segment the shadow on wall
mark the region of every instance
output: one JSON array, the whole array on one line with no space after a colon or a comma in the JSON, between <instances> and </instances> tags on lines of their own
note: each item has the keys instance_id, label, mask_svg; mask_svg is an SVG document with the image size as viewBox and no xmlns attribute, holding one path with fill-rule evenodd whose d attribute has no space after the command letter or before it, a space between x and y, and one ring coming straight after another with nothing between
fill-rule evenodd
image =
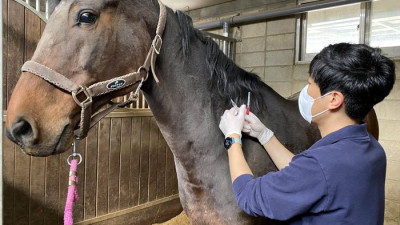
<instances>
[{"instance_id":1,"label":"shadow on wall","mask_svg":"<svg viewBox=\"0 0 400 225\"><path fill-rule=\"evenodd\" d=\"M37 225L56 225L63 221L62 215L58 215L58 210L50 207L46 207L46 206L30 197L23 191L17 189L7 182L3 180L3 206L4 210L3 218L4 224L11 225L24 225L28 224Z\"/></svg>"}]
</instances>

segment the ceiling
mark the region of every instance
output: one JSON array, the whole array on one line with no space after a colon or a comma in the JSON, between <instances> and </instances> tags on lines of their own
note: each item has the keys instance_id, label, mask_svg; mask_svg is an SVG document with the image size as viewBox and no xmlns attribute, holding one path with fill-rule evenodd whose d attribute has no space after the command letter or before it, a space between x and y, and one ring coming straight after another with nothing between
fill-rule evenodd
<instances>
[{"instance_id":1,"label":"ceiling","mask_svg":"<svg viewBox=\"0 0 400 225\"><path fill-rule=\"evenodd\" d=\"M190 10L201 8L214 5L221 4L221 3L233 1L234 0L161 0L164 4L175 10L189 11Z\"/></svg>"}]
</instances>

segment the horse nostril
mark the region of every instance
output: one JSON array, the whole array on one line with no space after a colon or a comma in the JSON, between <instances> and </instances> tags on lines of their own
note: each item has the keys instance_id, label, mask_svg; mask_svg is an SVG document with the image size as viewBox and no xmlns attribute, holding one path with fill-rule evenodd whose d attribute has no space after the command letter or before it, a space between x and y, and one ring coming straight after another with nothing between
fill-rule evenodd
<instances>
[{"instance_id":1,"label":"horse nostril","mask_svg":"<svg viewBox=\"0 0 400 225\"><path fill-rule=\"evenodd\" d=\"M34 133L33 128L30 123L26 120L22 118L19 118L16 122L12 124L11 129L11 134L18 143L18 144L23 145L30 145L34 143L35 141L35 137Z\"/></svg>"}]
</instances>

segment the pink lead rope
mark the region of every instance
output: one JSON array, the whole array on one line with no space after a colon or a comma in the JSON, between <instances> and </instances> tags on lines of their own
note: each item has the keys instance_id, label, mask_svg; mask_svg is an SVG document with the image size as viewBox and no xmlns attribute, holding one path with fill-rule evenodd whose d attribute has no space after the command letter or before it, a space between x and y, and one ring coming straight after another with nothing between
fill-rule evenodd
<instances>
[{"instance_id":1,"label":"pink lead rope","mask_svg":"<svg viewBox=\"0 0 400 225\"><path fill-rule=\"evenodd\" d=\"M78 201L77 182L78 184L77 170L77 166L81 163L82 159L82 156L78 153L76 153L76 148L79 140L76 139L73 145L73 153L68 157L67 162L70 166L69 177L69 182L68 191L65 208L64 215L64 225L73 225L73 207L75 202Z\"/></svg>"}]
</instances>

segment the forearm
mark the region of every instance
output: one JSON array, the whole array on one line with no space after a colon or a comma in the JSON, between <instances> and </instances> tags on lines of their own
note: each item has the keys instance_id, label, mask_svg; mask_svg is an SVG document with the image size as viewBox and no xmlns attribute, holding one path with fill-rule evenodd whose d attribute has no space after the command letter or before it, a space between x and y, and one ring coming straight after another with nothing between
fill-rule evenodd
<instances>
[{"instance_id":1,"label":"forearm","mask_svg":"<svg viewBox=\"0 0 400 225\"><path fill-rule=\"evenodd\" d=\"M289 164L294 156L294 154L288 150L285 146L282 145L278 139L274 136L264 145L264 147L276 166L280 170L289 165Z\"/></svg>"},{"instance_id":2,"label":"forearm","mask_svg":"<svg viewBox=\"0 0 400 225\"><path fill-rule=\"evenodd\" d=\"M235 143L226 151L228 151L229 163L231 178L232 182L238 177L244 174L251 174L252 176L252 172L247 163L244 156L241 145L237 143ZM235 135L231 137L239 138L240 137Z\"/></svg>"}]
</instances>

